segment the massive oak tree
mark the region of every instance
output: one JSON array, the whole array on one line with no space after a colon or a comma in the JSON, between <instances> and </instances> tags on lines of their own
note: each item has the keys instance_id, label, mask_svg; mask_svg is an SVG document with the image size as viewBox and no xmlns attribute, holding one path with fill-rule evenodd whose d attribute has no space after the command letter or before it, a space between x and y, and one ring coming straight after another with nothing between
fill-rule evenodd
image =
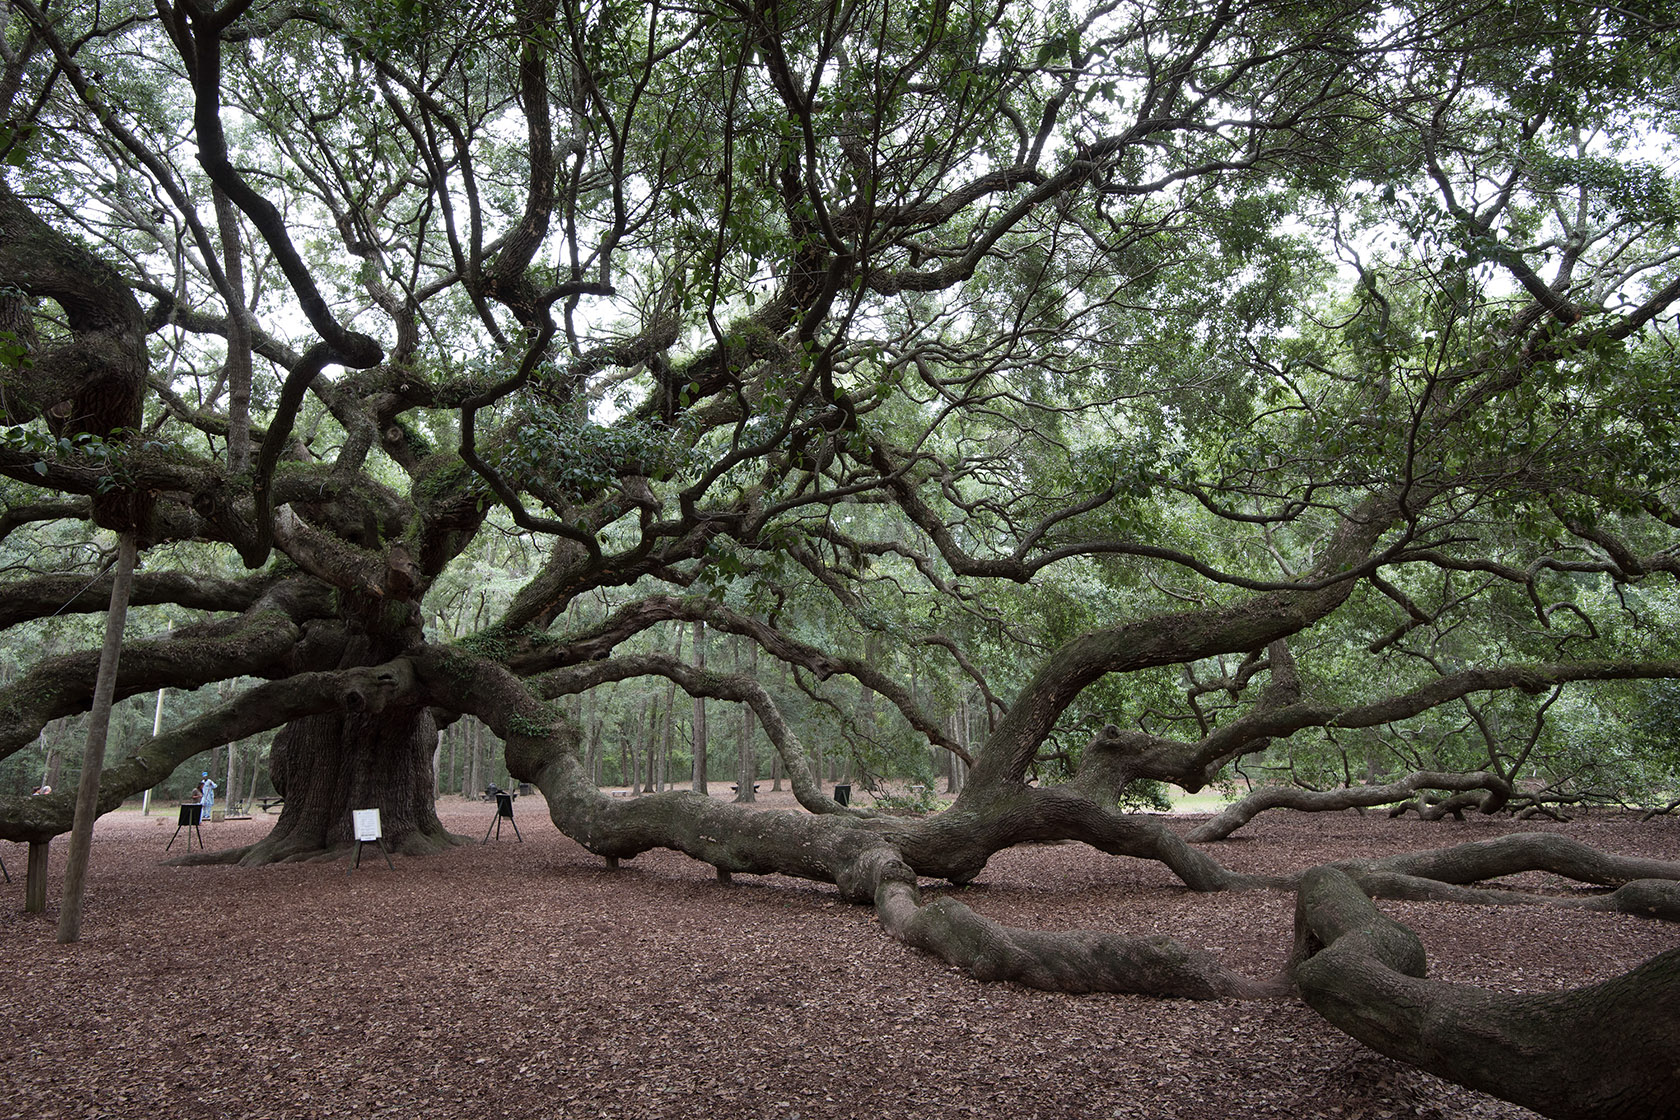
<instances>
[{"instance_id":1,"label":"massive oak tree","mask_svg":"<svg viewBox=\"0 0 1680 1120\"><path fill-rule=\"evenodd\" d=\"M245 864L317 855L349 840L349 808L377 805L397 847L418 854L451 842L431 807L437 726L471 713L504 739L510 772L542 790L556 826L612 862L670 846L731 874L776 871L825 881L878 908L887 931L976 973L1054 988L1254 997L1291 989L1373 1046L1558 1115L1608 1115L1614 1101L1677 1099L1671 1051L1635 1086L1565 1076L1540 1088L1499 1047L1559 1053L1564 1035L1531 1031L1532 1009L1433 993L1417 949L1370 909L1370 896L1483 897L1468 883L1532 866L1622 886L1603 906L1674 915L1676 868L1533 844L1317 871L1302 883L1298 966L1272 984L1233 975L1175 942L1004 929L949 899L922 906L917 877L968 881L1004 846L1063 838L1166 863L1196 891L1258 886L1119 801L1144 780L1198 787L1281 742L1421 727L1442 709L1471 704L1494 760L1479 776L1415 774L1385 801L1425 787L1472 790L1490 812L1511 799L1522 744L1489 715L1496 702L1680 675L1670 624L1676 571L1671 309L1676 296L1672 19L1660 5L1215 2L1073 6L962 2L349 2L8 0L0 82L0 403L6 627L103 604L99 570L53 571L38 549L70 524L135 535L144 550L116 694L244 681L243 691L106 767L102 805L152 786L195 752L278 727L270 768L286 809ZM633 678L752 708L808 813L768 815L689 792L606 799L591 782L567 700ZM883 817L828 797L785 698L843 716L847 685L894 729L973 767L953 805L929 818ZM90 705L97 652L44 659L0 691L0 753ZM467 636L451 640L438 614L487 540L508 535L542 550L536 570ZM1579 1004L1663 1047L1674 963L1664 958ZM697 667L662 650L693 623L758 648L758 677ZM40 842L70 829L67 797L0 799L0 836ZM1430 1024L1372 1010L1417 984L1416 1000L1501 1027L1432 1042ZM144 613L167 606L192 620L166 632Z\"/></svg>"}]
</instances>

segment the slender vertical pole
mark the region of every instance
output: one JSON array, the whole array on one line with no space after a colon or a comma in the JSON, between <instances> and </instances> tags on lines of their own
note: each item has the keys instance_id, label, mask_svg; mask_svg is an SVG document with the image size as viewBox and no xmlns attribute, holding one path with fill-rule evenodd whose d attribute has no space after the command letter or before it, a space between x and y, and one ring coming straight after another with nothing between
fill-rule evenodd
<instances>
[{"instance_id":1,"label":"slender vertical pole","mask_svg":"<svg viewBox=\"0 0 1680 1120\"><path fill-rule=\"evenodd\" d=\"M98 814L98 798L120 652L137 553L135 531L126 529L120 537L119 558L112 591L77 795L57 938L62 945L79 939L85 882L94 822Z\"/></svg>"},{"instance_id":2,"label":"slender vertical pole","mask_svg":"<svg viewBox=\"0 0 1680 1120\"><path fill-rule=\"evenodd\" d=\"M154 739L158 737L161 731L161 726L163 715L164 689L160 687L157 692L152 735ZM149 803L152 789L148 788L143 792L142 805L142 812L143 816L149 815Z\"/></svg>"}]
</instances>

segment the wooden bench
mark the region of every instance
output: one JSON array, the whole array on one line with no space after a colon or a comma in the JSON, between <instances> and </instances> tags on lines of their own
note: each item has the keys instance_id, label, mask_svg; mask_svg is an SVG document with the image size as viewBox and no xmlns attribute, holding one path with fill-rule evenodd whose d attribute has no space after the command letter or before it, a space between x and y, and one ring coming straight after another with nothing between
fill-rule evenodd
<instances>
[{"instance_id":1,"label":"wooden bench","mask_svg":"<svg viewBox=\"0 0 1680 1120\"><path fill-rule=\"evenodd\" d=\"M272 807L283 805L285 799L282 797L267 797L259 799L262 810L266 813L270 812Z\"/></svg>"}]
</instances>

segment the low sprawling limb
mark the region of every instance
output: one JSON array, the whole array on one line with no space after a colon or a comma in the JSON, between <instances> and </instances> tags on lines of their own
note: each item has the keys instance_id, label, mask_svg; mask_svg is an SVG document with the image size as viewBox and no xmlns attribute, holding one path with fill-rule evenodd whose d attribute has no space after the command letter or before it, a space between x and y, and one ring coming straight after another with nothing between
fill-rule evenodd
<instances>
[{"instance_id":1,"label":"low sprawling limb","mask_svg":"<svg viewBox=\"0 0 1680 1120\"><path fill-rule=\"evenodd\" d=\"M1106 853L1161 862L1195 891L1211 891L1265 885L1259 880L1230 871L1153 817L1123 812L1095 800L1076 789L1062 786L1044 788L1006 785L983 797L960 798L953 808L928 820L906 823L895 839L918 874L965 883L978 874L992 854L1021 843L1068 840L1086 843Z\"/></svg>"},{"instance_id":2,"label":"low sprawling limb","mask_svg":"<svg viewBox=\"0 0 1680 1120\"><path fill-rule=\"evenodd\" d=\"M1297 913L1297 958L1294 977L1304 1000L1330 1022L1380 1052L1459 1083L1564 1120L1640 1118L1680 1115L1680 949L1664 953L1625 975L1588 988L1519 996L1426 980L1421 945L1408 929L1381 915L1352 878L1335 868L1318 868L1303 877Z\"/></svg>"},{"instance_id":3,"label":"low sprawling limb","mask_svg":"<svg viewBox=\"0 0 1680 1120\"><path fill-rule=\"evenodd\" d=\"M1408 797L1422 789L1438 789L1459 791L1480 790L1493 794L1479 806L1483 812L1494 812L1508 800L1511 791L1508 781L1488 772L1454 773L1419 771L1380 786L1358 786L1319 791L1287 786L1268 786L1255 790L1192 830L1187 837L1191 842L1209 842L1225 839L1261 813L1280 807L1310 812L1331 811L1387 805Z\"/></svg>"},{"instance_id":4,"label":"low sprawling limb","mask_svg":"<svg viewBox=\"0 0 1680 1120\"><path fill-rule=\"evenodd\" d=\"M344 673L303 673L283 680L260 684L206 714L151 740L132 755L103 769L100 785L99 812L103 814L119 807L124 799L163 781L184 761L201 752L273 728L291 719L341 706ZM73 804L70 790L49 795L0 798L0 839L41 843L71 829Z\"/></svg>"},{"instance_id":5,"label":"low sprawling limb","mask_svg":"<svg viewBox=\"0 0 1680 1120\"><path fill-rule=\"evenodd\" d=\"M967 880L998 850L1025 841L1074 837L1109 852L1162 861L1197 889L1214 890L1253 882L1228 872L1154 820L1117 813L1072 790L1018 787L927 820L761 811L685 792L656 794L628 801L604 796L589 780L577 757L575 728L502 667L455 650L431 650L416 659L419 675L436 701L477 711L508 744L509 771L543 791L555 824L591 851L616 861L656 848L678 850L727 874L776 872L835 884L845 899L874 903L891 934L985 980L1009 980L1053 990L1133 992L1199 998L1279 994L1279 985L1233 974L1209 954L1162 937L1133 938L1093 931L1043 932L1005 927L948 898L923 906L916 885L917 874ZM642 658L635 669L679 673L680 663ZM727 678L684 679L685 686L726 687ZM588 673L630 671L628 662L580 670Z\"/></svg>"},{"instance_id":6,"label":"low sprawling limb","mask_svg":"<svg viewBox=\"0 0 1680 1120\"><path fill-rule=\"evenodd\" d=\"M118 699L165 687L188 689L241 676L264 677L309 667L307 651L312 638L304 625L326 613L328 592L301 581L287 581L268 587L261 598L240 616L183 628L164 638L125 644L116 689ZM51 720L85 711L93 689L99 651L93 649L42 661L0 691L0 759L28 746Z\"/></svg>"},{"instance_id":7,"label":"low sprawling limb","mask_svg":"<svg viewBox=\"0 0 1680 1120\"><path fill-rule=\"evenodd\" d=\"M236 612L248 610L283 577L269 571L244 580L228 580L179 572L137 573L131 600L134 606L170 603L197 610ZM91 613L103 610L109 599L113 576L110 572L91 580L81 573L44 575L8 583L0 591L0 630L24 621L69 613Z\"/></svg>"},{"instance_id":8,"label":"low sprawling limb","mask_svg":"<svg viewBox=\"0 0 1680 1120\"><path fill-rule=\"evenodd\" d=\"M882 870L876 895L876 907L884 928L896 938L986 981L1011 981L1042 989L1066 992L1122 992L1178 998L1255 998L1285 994L1289 987L1282 981L1257 981L1226 969L1210 952L1182 944L1166 936L1132 937L1101 931L1046 932L1005 926L948 897L924 905L913 872L900 862Z\"/></svg>"},{"instance_id":9,"label":"low sprawling limb","mask_svg":"<svg viewBox=\"0 0 1680 1120\"><path fill-rule=\"evenodd\" d=\"M1618 885L1644 879L1680 880L1680 862L1621 856L1601 851L1572 838L1551 833L1518 833L1441 849L1408 853L1372 860L1348 861L1336 864L1357 878L1365 871L1378 871L1454 884L1467 884L1530 871L1546 871L1585 883Z\"/></svg>"},{"instance_id":10,"label":"low sprawling limb","mask_svg":"<svg viewBox=\"0 0 1680 1120\"><path fill-rule=\"evenodd\" d=\"M267 676L295 648L301 632L283 613L255 610L232 624L212 622L161 640L132 642L125 647L117 688L118 699L164 687L193 687L240 675ZM49 721L85 710L93 689L99 652L94 649L41 662L0 693L0 757L4 757L32 743Z\"/></svg>"},{"instance_id":11,"label":"low sprawling limb","mask_svg":"<svg viewBox=\"0 0 1680 1120\"><path fill-rule=\"evenodd\" d=\"M775 835L763 835L765 814L682 793L657 794L628 802L603 796L586 777L578 754L576 729L538 694L557 695L606 679L651 673L669 676L693 692L755 704L767 730L775 732L782 724L763 689L746 679L701 673L672 659L653 655L569 667L525 683L502 666L458 648L431 647L412 656L432 701L446 708L478 714L507 744L510 773L542 789L557 827L599 854L622 859L656 847L670 847L729 871L775 871L835 882L858 842L889 842L918 875L968 882L1000 849L1035 841L1078 839L1108 853L1161 861L1195 890L1219 890L1259 884L1257 880L1230 872L1156 820L1120 812L1071 787L1036 788L1004 782L982 792L968 792L950 810L924 821L887 817L866 819L839 811L825 795L801 795L818 816L775 825ZM784 760L803 761L789 737L781 735ZM873 899L872 887L859 897Z\"/></svg>"},{"instance_id":12,"label":"low sprawling limb","mask_svg":"<svg viewBox=\"0 0 1680 1120\"><path fill-rule=\"evenodd\" d=\"M1470 887L1417 876L1377 870L1350 871L1351 875L1369 897L1413 901L1431 901L1488 906L1537 905L1624 913L1680 921L1680 883L1672 879L1640 879L1624 883L1614 891L1583 896L1543 894L1514 890Z\"/></svg>"}]
</instances>

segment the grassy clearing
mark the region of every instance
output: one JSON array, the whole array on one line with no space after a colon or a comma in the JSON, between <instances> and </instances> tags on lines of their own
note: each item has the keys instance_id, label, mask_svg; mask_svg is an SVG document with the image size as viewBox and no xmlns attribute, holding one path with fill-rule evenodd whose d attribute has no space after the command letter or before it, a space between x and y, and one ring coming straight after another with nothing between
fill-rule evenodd
<instances>
[{"instance_id":1,"label":"grassy clearing","mask_svg":"<svg viewBox=\"0 0 1680 1120\"><path fill-rule=\"evenodd\" d=\"M1171 786L1169 795L1174 812L1199 813L1217 813L1234 799L1217 789L1208 789L1192 794Z\"/></svg>"}]
</instances>

